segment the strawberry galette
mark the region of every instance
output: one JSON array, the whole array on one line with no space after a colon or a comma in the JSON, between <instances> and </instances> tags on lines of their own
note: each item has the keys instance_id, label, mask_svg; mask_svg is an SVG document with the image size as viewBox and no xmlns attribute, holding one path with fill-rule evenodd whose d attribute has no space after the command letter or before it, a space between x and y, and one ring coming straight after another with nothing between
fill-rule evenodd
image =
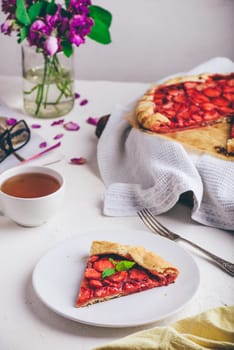
<instances>
[{"instance_id":1,"label":"strawberry galette","mask_svg":"<svg viewBox=\"0 0 234 350\"><path fill-rule=\"evenodd\" d=\"M161 286L165 286L175 281L179 273L178 269L170 263L166 261L161 257L151 252L140 246L137 247L104 241L93 241L90 251L90 254L76 301L76 307L82 307L114 298L128 295L134 293L139 292Z\"/></svg>"},{"instance_id":2,"label":"strawberry galette","mask_svg":"<svg viewBox=\"0 0 234 350\"><path fill-rule=\"evenodd\" d=\"M136 108L136 117L140 126L152 132L163 134L176 132L185 130L192 129L223 122L232 124L234 116L234 73L229 74L203 74L191 76L178 77L170 80L160 85L156 85L146 92L142 98L138 102ZM229 153L234 153L234 136L231 131L226 145Z\"/></svg>"}]
</instances>

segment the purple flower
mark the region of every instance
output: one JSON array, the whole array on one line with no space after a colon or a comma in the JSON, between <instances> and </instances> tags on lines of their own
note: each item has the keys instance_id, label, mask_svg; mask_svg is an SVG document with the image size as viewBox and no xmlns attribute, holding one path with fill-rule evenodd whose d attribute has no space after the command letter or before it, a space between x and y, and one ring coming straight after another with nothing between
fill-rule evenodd
<instances>
[{"instance_id":1,"label":"purple flower","mask_svg":"<svg viewBox=\"0 0 234 350\"><path fill-rule=\"evenodd\" d=\"M30 32L32 33L33 36L37 31L44 33L46 33L46 29L47 27L45 23L46 22L44 22L41 20L37 20L34 22L33 23L30 28Z\"/></svg>"},{"instance_id":2,"label":"purple flower","mask_svg":"<svg viewBox=\"0 0 234 350\"><path fill-rule=\"evenodd\" d=\"M74 94L74 98L77 99L80 97L80 94L76 92Z\"/></svg>"},{"instance_id":3,"label":"purple flower","mask_svg":"<svg viewBox=\"0 0 234 350\"><path fill-rule=\"evenodd\" d=\"M7 14L8 14L9 12L10 16L14 14L15 14L16 8L16 0L2 0L2 11Z\"/></svg>"},{"instance_id":4,"label":"purple flower","mask_svg":"<svg viewBox=\"0 0 234 350\"><path fill-rule=\"evenodd\" d=\"M47 14L46 17L46 22L49 27L53 29L56 28L56 27L61 20L62 16L61 15L61 8L62 8L60 4L59 4L57 8L57 10L55 14L53 15Z\"/></svg>"},{"instance_id":5,"label":"purple flower","mask_svg":"<svg viewBox=\"0 0 234 350\"><path fill-rule=\"evenodd\" d=\"M86 120L88 124L90 124L96 126L98 123L99 119L98 118L88 117L88 119Z\"/></svg>"},{"instance_id":6,"label":"purple flower","mask_svg":"<svg viewBox=\"0 0 234 350\"><path fill-rule=\"evenodd\" d=\"M80 103L80 106L83 106L87 104L88 102L88 100L87 99L83 99Z\"/></svg>"},{"instance_id":7,"label":"purple flower","mask_svg":"<svg viewBox=\"0 0 234 350\"><path fill-rule=\"evenodd\" d=\"M35 45L40 48L43 41L43 39L47 38L50 34L49 28L48 27L45 22L44 22L41 20L36 20L31 26L29 31L29 35L28 39L30 44L33 45Z\"/></svg>"},{"instance_id":8,"label":"purple flower","mask_svg":"<svg viewBox=\"0 0 234 350\"><path fill-rule=\"evenodd\" d=\"M81 128L80 127L77 123L71 121L66 123L65 123L63 127L67 130L72 131L77 131Z\"/></svg>"},{"instance_id":9,"label":"purple flower","mask_svg":"<svg viewBox=\"0 0 234 350\"><path fill-rule=\"evenodd\" d=\"M38 52L40 52L45 56L49 56L53 57L57 53L62 51L67 57L72 52L71 45L79 46L85 43L85 38L89 35L94 24L94 19L98 21L102 14L98 9L91 11L92 0L71 0L67 1L41 0L2 0L2 10L6 15L5 22L1 24L0 31L5 34L10 35L12 31L17 32L20 44L25 38L31 46L36 46ZM93 34L91 38L96 41L100 42L105 41L104 34L102 41L98 36L101 30L108 32L109 28L108 22L105 27L100 26Z\"/></svg>"},{"instance_id":10,"label":"purple flower","mask_svg":"<svg viewBox=\"0 0 234 350\"><path fill-rule=\"evenodd\" d=\"M76 45L77 47L84 43L85 43L85 39L83 38L78 34L74 31L71 31L69 37L69 39L71 43Z\"/></svg>"},{"instance_id":11,"label":"purple flower","mask_svg":"<svg viewBox=\"0 0 234 350\"><path fill-rule=\"evenodd\" d=\"M82 165L86 163L87 163L87 159L83 157L80 157L76 158L72 158L70 159L70 163L74 165Z\"/></svg>"},{"instance_id":12,"label":"purple flower","mask_svg":"<svg viewBox=\"0 0 234 350\"><path fill-rule=\"evenodd\" d=\"M44 148L47 147L47 143L48 142L44 141L40 143L39 146L40 148Z\"/></svg>"},{"instance_id":13,"label":"purple flower","mask_svg":"<svg viewBox=\"0 0 234 350\"><path fill-rule=\"evenodd\" d=\"M61 18L58 28L58 35L62 37L62 35L63 37L65 32L66 34L69 29L69 19L66 17L61 17Z\"/></svg>"},{"instance_id":14,"label":"purple flower","mask_svg":"<svg viewBox=\"0 0 234 350\"><path fill-rule=\"evenodd\" d=\"M88 18L84 15L82 15L76 14L78 15L74 15L70 22L70 28L75 28L73 29L80 28L86 24L86 18Z\"/></svg>"},{"instance_id":15,"label":"purple flower","mask_svg":"<svg viewBox=\"0 0 234 350\"><path fill-rule=\"evenodd\" d=\"M93 25L93 20L85 15L81 15L77 14L79 15L74 15L72 19L70 21L70 29L69 38L70 42L78 46L86 42L84 37L90 33L92 25Z\"/></svg>"},{"instance_id":16,"label":"purple flower","mask_svg":"<svg viewBox=\"0 0 234 350\"><path fill-rule=\"evenodd\" d=\"M58 120L54 121L51 123L51 127L52 126L60 125L64 123L64 119L60 119Z\"/></svg>"},{"instance_id":17,"label":"purple flower","mask_svg":"<svg viewBox=\"0 0 234 350\"><path fill-rule=\"evenodd\" d=\"M57 52L59 47L58 43L58 39L56 37L50 36L46 39L46 40L44 44L45 53L50 56L52 56Z\"/></svg>"},{"instance_id":18,"label":"purple flower","mask_svg":"<svg viewBox=\"0 0 234 350\"><path fill-rule=\"evenodd\" d=\"M83 14L88 15L89 12L88 7L89 6L91 5L91 1L89 0L70 0L69 7L68 9L72 12L75 13L79 14Z\"/></svg>"},{"instance_id":19,"label":"purple flower","mask_svg":"<svg viewBox=\"0 0 234 350\"><path fill-rule=\"evenodd\" d=\"M39 124L32 124L31 127L35 129L41 128L41 125Z\"/></svg>"},{"instance_id":20,"label":"purple flower","mask_svg":"<svg viewBox=\"0 0 234 350\"><path fill-rule=\"evenodd\" d=\"M6 124L9 126L13 125L18 121L14 118L9 118L6 120Z\"/></svg>"},{"instance_id":21,"label":"purple flower","mask_svg":"<svg viewBox=\"0 0 234 350\"><path fill-rule=\"evenodd\" d=\"M10 35L12 31L13 27L13 20L7 19L9 20L7 20L3 23L1 25L1 32L6 35Z\"/></svg>"},{"instance_id":22,"label":"purple flower","mask_svg":"<svg viewBox=\"0 0 234 350\"><path fill-rule=\"evenodd\" d=\"M52 138L54 138L56 140L60 139L65 135L61 133L56 135Z\"/></svg>"}]
</instances>

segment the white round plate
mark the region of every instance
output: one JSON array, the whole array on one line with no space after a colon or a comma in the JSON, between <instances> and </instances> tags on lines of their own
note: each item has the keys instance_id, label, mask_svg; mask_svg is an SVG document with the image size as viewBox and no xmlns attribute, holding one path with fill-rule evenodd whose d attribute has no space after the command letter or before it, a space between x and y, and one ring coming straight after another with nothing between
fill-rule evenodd
<instances>
[{"instance_id":1,"label":"white round plate","mask_svg":"<svg viewBox=\"0 0 234 350\"><path fill-rule=\"evenodd\" d=\"M59 315L75 321L96 326L113 327L129 327L151 323L162 319L176 312L186 305L192 298L195 294L199 286L200 276L198 268L192 256L177 244L164 238L145 231L130 230L118 231L97 231L88 232L58 245L47 252L40 260L37 264L34 270L32 280L35 291L42 302ZM76 308L75 303L81 281L86 264L86 259L89 254L90 246L93 240L106 240L116 242L123 244L140 245L156 253L172 263L181 271L175 283L169 285L130 295L114 299L82 308Z\"/></svg>"}]
</instances>

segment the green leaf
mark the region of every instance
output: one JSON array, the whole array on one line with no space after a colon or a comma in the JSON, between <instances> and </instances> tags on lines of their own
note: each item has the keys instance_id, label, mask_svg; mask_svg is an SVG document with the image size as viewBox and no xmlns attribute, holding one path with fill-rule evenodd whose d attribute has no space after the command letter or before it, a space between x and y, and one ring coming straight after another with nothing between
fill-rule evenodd
<instances>
[{"instance_id":1,"label":"green leaf","mask_svg":"<svg viewBox=\"0 0 234 350\"><path fill-rule=\"evenodd\" d=\"M46 14L53 15L56 13L58 6L53 2L49 3L47 3L46 9L45 13L46 11Z\"/></svg>"},{"instance_id":2,"label":"green leaf","mask_svg":"<svg viewBox=\"0 0 234 350\"><path fill-rule=\"evenodd\" d=\"M63 54L64 53L66 57L70 57L71 56L73 52L73 48L71 43L68 41L62 41L61 44L63 50Z\"/></svg>"},{"instance_id":3,"label":"green leaf","mask_svg":"<svg viewBox=\"0 0 234 350\"><path fill-rule=\"evenodd\" d=\"M23 41L27 36L28 32L28 28L24 26L25 27L22 27L18 35L19 36L18 43L22 43Z\"/></svg>"},{"instance_id":4,"label":"green leaf","mask_svg":"<svg viewBox=\"0 0 234 350\"><path fill-rule=\"evenodd\" d=\"M44 3L43 1L38 1L40 2L37 2L33 4L30 7L28 11L29 16L31 20L32 23L40 14L43 7Z\"/></svg>"},{"instance_id":5,"label":"green leaf","mask_svg":"<svg viewBox=\"0 0 234 350\"><path fill-rule=\"evenodd\" d=\"M67 7L68 9L70 2L70 0L65 0L66 9Z\"/></svg>"},{"instance_id":6,"label":"green leaf","mask_svg":"<svg viewBox=\"0 0 234 350\"><path fill-rule=\"evenodd\" d=\"M118 263L112 258L107 259L111 262L112 262L113 266L114 264L114 266Z\"/></svg>"},{"instance_id":7,"label":"green leaf","mask_svg":"<svg viewBox=\"0 0 234 350\"><path fill-rule=\"evenodd\" d=\"M94 24L88 37L102 44L109 44L111 41L111 36L108 27L101 21L97 19L96 19Z\"/></svg>"},{"instance_id":8,"label":"green leaf","mask_svg":"<svg viewBox=\"0 0 234 350\"><path fill-rule=\"evenodd\" d=\"M112 275L116 273L116 272L115 268L106 268L102 273L102 277L103 279Z\"/></svg>"},{"instance_id":9,"label":"green leaf","mask_svg":"<svg viewBox=\"0 0 234 350\"><path fill-rule=\"evenodd\" d=\"M17 0L16 3L16 18L21 24L26 25L26 26L31 24L31 21L26 8L25 5L24 0Z\"/></svg>"},{"instance_id":10,"label":"green leaf","mask_svg":"<svg viewBox=\"0 0 234 350\"><path fill-rule=\"evenodd\" d=\"M91 5L93 6L89 6L89 10L90 18L91 16L94 20L98 20L102 22L109 28L111 24L112 20L112 15L110 12L103 8L99 6Z\"/></svg>"},{"instance_id":11,"label":"green leaf","mask_svg":"<svg viewBox=\"0 0 234 350\"><path fill-rule=\"evenodd\" d=\"M116 265L115 267L117 271L125 271L131 269L135 264L135 262L126 260L121 260L123 261L119 261Z\"/></svg>"}]
</instances>

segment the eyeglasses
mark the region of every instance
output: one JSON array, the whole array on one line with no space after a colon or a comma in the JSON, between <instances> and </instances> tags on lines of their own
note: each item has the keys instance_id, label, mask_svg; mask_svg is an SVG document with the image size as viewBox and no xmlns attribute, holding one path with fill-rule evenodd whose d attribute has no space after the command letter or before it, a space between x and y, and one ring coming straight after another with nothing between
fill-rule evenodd
<instances>
[{"instance_id":1,"label":"eyeglasses","mask_svg":"<svg viewBox=\"0 0 234 350\"><path fill-rule=\"evenodd\" d=\"M4 129L3 133L0 128L0 163L5 159L11 154L17 151L27 144L30 139L31 134L28 126L24 120L20 120L8 129Z\"/></svg>"}]
</instances>

